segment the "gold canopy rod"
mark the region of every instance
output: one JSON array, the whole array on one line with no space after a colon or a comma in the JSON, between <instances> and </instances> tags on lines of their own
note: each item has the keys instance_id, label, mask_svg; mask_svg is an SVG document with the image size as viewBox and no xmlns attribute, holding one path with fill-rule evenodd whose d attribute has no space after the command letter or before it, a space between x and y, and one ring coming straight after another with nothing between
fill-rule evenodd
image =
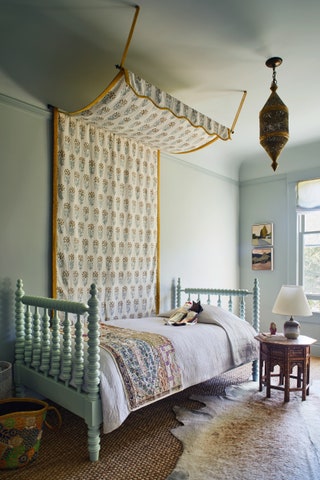
<instances>
[{"instance_id":1,"label":"gold canopy rod","mask_svg":"<svg viewBox=\"0 0 320 480\"><path fill-rule=\"evenodd\" d=\"M117 68L122 69L124 64L129 47L133 34L136 22L139 14L140 8L138 5L135 5L135 9L136 9L135 13L131 27L128 37L127 41L122 57L121 62L119 66L117 64Z\"/></svg>"},{"instance_id":2,"label":"gold canopy rod","mask_svg":"<svg viewBox=\"0 0 320 480\"><path fill-rule=\"evenodd\" d=\"M237 111L233 122L231 127L231 131L232 135L234 133L234 129L241 111L242 108L247 94L247 91L243 91L242 99L241 100Z\"/></svg>"},{"instance_id":3,"label":"gold canopy rod","mask_svg":"<svg viewBox=\"0 0 320 480\"><path fill-rule=\"evenodd\" d=\"M135 5L135 14L132 23L131 27L123 53L120 65L116 65L117 69L123 70L125 61L132 38L137 20L140 11L140 7L139 5ZM247 93L247 91L243 91L243 94L238 108L231 127L230 129L230 133L233 134L234 133L234 129L237 122L243 106Z\"/></svg>"}]
</instances>

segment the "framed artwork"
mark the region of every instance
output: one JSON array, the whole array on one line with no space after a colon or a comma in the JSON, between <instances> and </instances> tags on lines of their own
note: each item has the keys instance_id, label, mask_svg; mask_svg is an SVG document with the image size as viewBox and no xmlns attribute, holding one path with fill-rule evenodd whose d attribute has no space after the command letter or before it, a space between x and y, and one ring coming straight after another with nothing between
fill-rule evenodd
<instances>
[{"instance_id":1,"label":"framed artwork","mask_svg":"<svg viewBox=\"0 0 320 480\"><path fill-rule=\"evenodd\" d=\"M257 247L263 247L272 246L273 244L273 224L271 223L262 223L258 224L252 225L252 246Z\"/></svg>"},{"instance_id":2,"label":"framed artwork","mask_svg":"<svg viewBox=\"0 0 320 480\"><path fill-rule=\"evenodd\" d=\"M257 248L253 248L252 251L252 270L260 270L269 271L273 270L273 248L271 247L261 248L263 247L259 247Z\"/></svg>"}]
</instances>

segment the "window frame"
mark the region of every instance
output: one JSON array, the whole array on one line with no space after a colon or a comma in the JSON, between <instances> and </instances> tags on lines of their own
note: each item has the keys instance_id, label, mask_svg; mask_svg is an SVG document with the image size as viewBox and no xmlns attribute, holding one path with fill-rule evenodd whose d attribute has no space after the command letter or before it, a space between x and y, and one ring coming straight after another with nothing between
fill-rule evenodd
<instances>
[{"instance_id":1,"label":"window frame","mask_svg":"<svg viewBox=\"0 0 320 480\"><path fill-rule=\"evenodd\" d=\"M288 283L299 284L298 273L299 258L298 243L297 213L296 202L296 191L297 183L301 181L314 179L320 177L319 172L320 174L319 168L306 170L302 175L302 171L288 173L286 177L287 185L287 201L288 223L288 238L287 261L287 277ZM304 319L305 322L317 324L318 326L320 319L320 312L313 311L313 315Z\"/></svg>"},{"instance_id":2,"label":"window frame","mask_svg":"<svg viewBox=\"0 0 320 480\"><path fill-rule=\"evenodd\" d=\"M304 286L304 254L305 240L306 236L314 234L320 234L320 230L306 230L306 215L308 215L308 211L304 212L298 211L296 212L297 216L297 277L299 285ZM320 300L320 293L311 293L305 290L306 297L310 300ZM316 313L320 315L320 311L312 311Z\"/></svg>"},{"instance_id":3,"label":"window frame","mask_svg":"<svg viewBox=\"0 0 320 480\"><path fill-rule=\"evenodd\" d=\"M288 197L289 205L294 207L290 209L290 226L289 231L293 232L292 226L294 221L296 235L295 236L295 241L289 249L289 254L294 254L296 261L295 271L293 277L293 269L291 268L289 276L296 283L303 286L304 250L304 239L306 234L319 233L318 230L305 232L305 216L308 212L308 210L304 211L300 210L297 207L296 191L298 183L305 180L319 179L319 170L316 175L312 174L307 178L291 179L288 185ZM320 300L320 294L310 293L305 290L306 297L310 300ZM316 310L312 310L313 316L318 324L320 317L320 311Z\"/></svg>"}]
</instances>

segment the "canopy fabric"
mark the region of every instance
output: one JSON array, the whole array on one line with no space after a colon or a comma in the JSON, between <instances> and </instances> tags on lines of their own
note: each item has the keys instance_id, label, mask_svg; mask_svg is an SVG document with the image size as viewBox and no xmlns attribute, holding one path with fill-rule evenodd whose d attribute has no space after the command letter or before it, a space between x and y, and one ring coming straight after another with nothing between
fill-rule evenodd
<instances>
[{"instance_id":1,"label":"canopy fabric","mask_svg":"<svg viewBox=\"0 0 320 480\"><path fill-rule=\"evenodd\" d=\"M90 104L81 110L71 113L71 115L79 116L91 123L110 132L132 139L152 148L156 148L163 152L174 154L188 153L204 147L219 139L226 141L231 138L231 130L181 102L128 70L121 68L118 74L100 96Z\"/></svg>"}]
</instances>

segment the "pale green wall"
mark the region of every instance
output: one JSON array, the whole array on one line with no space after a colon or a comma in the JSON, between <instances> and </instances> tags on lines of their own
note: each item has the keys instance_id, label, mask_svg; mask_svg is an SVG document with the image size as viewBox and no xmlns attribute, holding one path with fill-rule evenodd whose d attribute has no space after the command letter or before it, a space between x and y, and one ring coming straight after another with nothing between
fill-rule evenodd
<instances>
[{"instance_id":1,"label":"pale green wall","mask_svg":"<svg viewBox=\"0 0 320 480\"><path fill-rule=\"evenodd\" d=\"M187 158L183 161L163 155L161 159L161 176L160 180L161 190L160 215L161 221L160 255L161 297L161 310L170 306L171 295L169 287L173 279L181 276L183 286L234 288L238 287L239 277L238 252L238 240L239 192L238 183L225 177L213 174L206 170L187 164Z\"/></svg>"},{"instance_id":2,"label":"pale green wall","mask_svg":"<svg viewBox=\"0 0 320 480\"><path fill-rule=\"evenodd\" d=\"M286 195L286 179L282 177L271 178L252 180L241 184L240 189L240 203L241 207L240 216L240 277L242 286L252 282L253 278L258 278L261 290L261 323L264 332L272 320L270 314L272 305L271 304L282 284L287 282L286 276L287 268L287 262L286 247L288 239L288 221ZM264 222L273 223L274 233L274 271L252 271L251 262L252 247L251 242L251 228L252 224L266 223Z\"/></svg>"},{"instance_id":3,"label":"pale green wall","mask_svg":"<svg viewBox=\"0 0 320 480\"><path fill-rule=\"evenodd\" d=\"M320 167L319 154L320 142L312 142L302 147L290 148L284 150L279 159L278 171L274 174L268 163L266 167L264 158L258 158L256 162L249 162L241 167L240 201L240 286L248 285L254 277L258 277L261 288L261 330L267 331L271 321L275 321L281 330L285 319L272 313L273 304L282 284L296 284L296 260L295 187L296 181L312 178L320 177ZM272 222L274 227L274 271L253 271L251 267L251 224ZM312 350L313 354L320 355L320 319L315 317L300 319L303 333L318 339L318 343Z\"/></svg>"},{"instance_id":4,"label":"pale green wall","mask_svg":"<svg viewBox=\"0 0 320 480\"><path fill-rule=\"evenodd\" d=\"M0 203L0 223L1 227L0 240L1 259L0 264L0 360L12 359L12 345L14 333L13 324L14 295L16 280L22 277L30 293L36 291L40 295L49 294L49 280L48 271L49 267L50 241L49 231L51 203L50 182L51 156L49 120L48 112L3 98L0 101L0 142L1 148Z\"/></svg>"}]
</instances>

